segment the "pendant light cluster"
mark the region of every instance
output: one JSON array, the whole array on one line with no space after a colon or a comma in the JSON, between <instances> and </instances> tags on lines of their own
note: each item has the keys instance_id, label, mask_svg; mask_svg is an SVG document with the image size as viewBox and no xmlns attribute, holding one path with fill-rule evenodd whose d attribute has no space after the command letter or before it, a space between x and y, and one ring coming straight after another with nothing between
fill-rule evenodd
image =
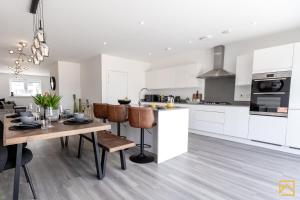
<instances>
[{"instance_id":1,"label":"pendant light cluster","mask_svg":"<svg viewBox=\"0 0 300 200\"><path fill-rule=\"evenodd\" d=\"M46 38L44 21L43 10L43 0L40 0L40 3L38 3L38 6L35 14L33 14L33 31L34 35L33 39L33 43L31 47L31 49L33 56L33 63L37 65L44 61L45 57L49 57L49 48L47 44L46 43Z\"/></svg>"},{"instance_id":2,"label":"pendant light cluster","mask_svg":"<svg viewBox=\"0 0 300 200\"><path fill-rule=\"evenodd\" d=\"M33 61L33 55L30 55L25 52L25 48L27 47L27 43L23 42L19 42L18 45L17 49L15 50L10 49L9 52L9 54L14 55L17 57L14 64L15 64L14 66L10 66L8 67L16 77L20 76L23 72L24 71L29 69L28 65Z\"/></svg>"}]
</instances>

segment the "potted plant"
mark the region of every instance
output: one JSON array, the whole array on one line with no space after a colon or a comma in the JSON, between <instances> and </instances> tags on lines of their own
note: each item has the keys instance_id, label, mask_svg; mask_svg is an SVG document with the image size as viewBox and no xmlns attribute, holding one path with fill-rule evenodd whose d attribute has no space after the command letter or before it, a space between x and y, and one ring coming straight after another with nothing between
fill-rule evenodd
<instances>
[{"instance_id":1,"label":"potted plant","mask_svg":"<svg viewBox=\"0 0 300 200\"><path fill-rule=\"evenodd\" d=\"M33 98L35 104L41 106L43 108L44 112L43 117L46 118L46 112L47 108L51 107L53 110L57 110L59 106L61 98L62 97L55 94L53 94L45 93L44 95L40 94L38 94L35 96Z\"/></svg>"}]
</instances>

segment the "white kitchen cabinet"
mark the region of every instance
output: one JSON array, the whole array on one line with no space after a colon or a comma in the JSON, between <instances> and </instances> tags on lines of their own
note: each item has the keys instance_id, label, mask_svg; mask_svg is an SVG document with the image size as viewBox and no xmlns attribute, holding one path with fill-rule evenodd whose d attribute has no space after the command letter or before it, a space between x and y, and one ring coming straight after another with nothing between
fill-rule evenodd
<instances>
[{"instance_id":1,"label":"white kitchen cabinet","mask_svg":"<svg viewBox=\"0 0 300 200\"><path fill-rule=\"evenodd\" d=\"M201 80L196 78L200 70L198 65L196 64L192 64L190 65L186 65L168 68L158 69L146 72L146 87L147 87L151 89L156 89L177 88L185 88L200 87L204 87L204 80Z\"/></svg>"},{"instance_id":2,"label":"white kitchen cabinet","mask_svg":"<svg viewBox=\"0 0 300 200\"><path fill-rule=\"evenodd\" d=\"M288 122L287 131L286 142L286 146L294 147L299 148L300 148L300 130L300 110L289 110Z\"/></svg>"},{"instance_id":3,"label":"white kitchen cabinet","mask_svg":"<svg viewBox=\"0 0 300 200\"><path fill-rule=\"evenodd\" d=\"M224 130L224 134L227 135L235 137L243 138L247 138L248 134L249 113L249 107L235 106L229 106L225 108L225 119Z\"/></svg>"},{"instance_id":4,"label":"white kitchen cabinet","mask_svg":"<svg viewBox=\"0 0 300 200\"><path fill-rule=\"evenodd\" d=\"M236 66L236 78L235 85L238 86L251 85L252 79L252 72L253 60L253 56L252 54L248 54L246 55L242 55L237 57Z\"/></svg>"},{"instance_id":5,"label":"white kitchen cabinet","mask_svg":"<svg viewBox=\"0 0 300 200\"><path fill-rule=\"evenodd\" d=\"M199 131L223 134L225 117L224 108L220 106L208 106L197 105L188 108L190 108L190 116L189 129L193 129Z\"/></svg>"},{"instance_id":6,"label":"white kitchen cabinet","mask_svg":"<svg viewBox=\"0 0 300 200\"><path fill-rule=\"evenodd\" d=\"M256 115L250 115L249 122L249 132L248 139L264 142L273 144L284 145L285 143L286 134L287 128L287 118L283 117L264 116Z\"/></svg>"},{"instance_id":7,"label":"white kitchen cabinet","mask_svg":"<svg viewBox=\"0 0 300 200\"><path fill-rule=\"evenodd\" d=\"M253 69L253 73L261 73L279 71L285 71L290 70L292 69L293 61L293 54L294 44L287 44L285 45L272 47L263 49L255 50L254 52Z\"/></svg>"},{"instance_id":8,"label":"white kitchen cabinet","mask_svg":"<svg viewBox=\"0 0 300 200\"><path fill-rule=\"evenodd\" d=\"M291 84L290 93L289 108L292 109L300 109L300 43L296 43L294 47L293 67L292 73Z\"/></svg>"}]
</instances>

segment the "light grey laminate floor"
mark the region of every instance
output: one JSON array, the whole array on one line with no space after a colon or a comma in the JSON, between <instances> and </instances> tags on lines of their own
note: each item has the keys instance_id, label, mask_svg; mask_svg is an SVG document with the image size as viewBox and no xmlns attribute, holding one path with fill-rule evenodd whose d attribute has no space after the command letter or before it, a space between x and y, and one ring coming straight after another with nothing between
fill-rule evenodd
<instances>
[{"instance_id":1,"label":"light grey laminate floor","mask_svg":"<svg viewBox=\"0 0 300 200\"><path fill-rule=\"evenodd\" d=\"M71 138L69 148L62 150L59 141L55 140L36 142L29 144L34 154L34 158L29 167L39 198L43 200L59 200L63 199L70 200L118 200L122 199L131 200L137 199L176 200L202 199L207 200L261 200L284 199L300 199L300 157L275 151L226 141L198 135L189 134L189 152L183 155L159 165L154 163L141 165L130 162L128 158L132 151L126 153L128 170L124 171L120 170L118 154L109 154L107 174L104 180L98 181L95 177L94 157L92 151L88 148L84 150L82 160L76 158L78 138ZM14 170L0 173L0 199L12 199L12 189ZM296 180L296 197L280 197L278 193L278 182L283 179ZM31 191L22 173L20 192L21 199L32 199Z\"/></svg>"}]
</instances>

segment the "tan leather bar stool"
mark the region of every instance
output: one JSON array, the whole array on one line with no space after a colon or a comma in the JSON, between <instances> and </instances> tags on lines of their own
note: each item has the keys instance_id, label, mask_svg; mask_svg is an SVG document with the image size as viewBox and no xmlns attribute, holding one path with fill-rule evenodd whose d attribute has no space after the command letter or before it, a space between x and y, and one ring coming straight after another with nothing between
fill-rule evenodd
<instances>
[{"instance_id":1,"label":"tan leather bar stool","mask_svg":"<svg viewBox=\"0 0 300 200\"><path fill-rule=\"evenodd\" d=\"M129 107L128 118L130 125L131 126L135 128L139 128L141 129L140 138L140 152L139 154L130 156L130 160L133 162L138 163L149 163L154 161L154 157L152 156L146 155L144 152L144 148L145 144L144 143L144 129L148 129L152 128L155 124L154 125L155 120L154 115L152 108L146 107Z\"/></svg>"},{"instance_id":2,"label":"tan leather bar stool","mask_svg":"<svg viewBox=\"0 0 300 200\"><path fill-rule=\"evenodd\" d=\"M105 124L108 117L108 111L107 113L108 104L104 103L94 103L93 105L93 109L95 118L97 118L102 119Z\"/></svg>"},{"instance_id":3,"label":"tan leather bar stool","mask_svg":"<svg viewBox=\"0 0 300 200\"><path fill-rule=\"evenodd\" d=\"M116 122L117 124L117 135L122 137L121 134L121 123L126 122L127 120L128 115L127 108L125 105L108 105L107 110L107 117L110 122Z\"/></svg>"}]
</instances>

